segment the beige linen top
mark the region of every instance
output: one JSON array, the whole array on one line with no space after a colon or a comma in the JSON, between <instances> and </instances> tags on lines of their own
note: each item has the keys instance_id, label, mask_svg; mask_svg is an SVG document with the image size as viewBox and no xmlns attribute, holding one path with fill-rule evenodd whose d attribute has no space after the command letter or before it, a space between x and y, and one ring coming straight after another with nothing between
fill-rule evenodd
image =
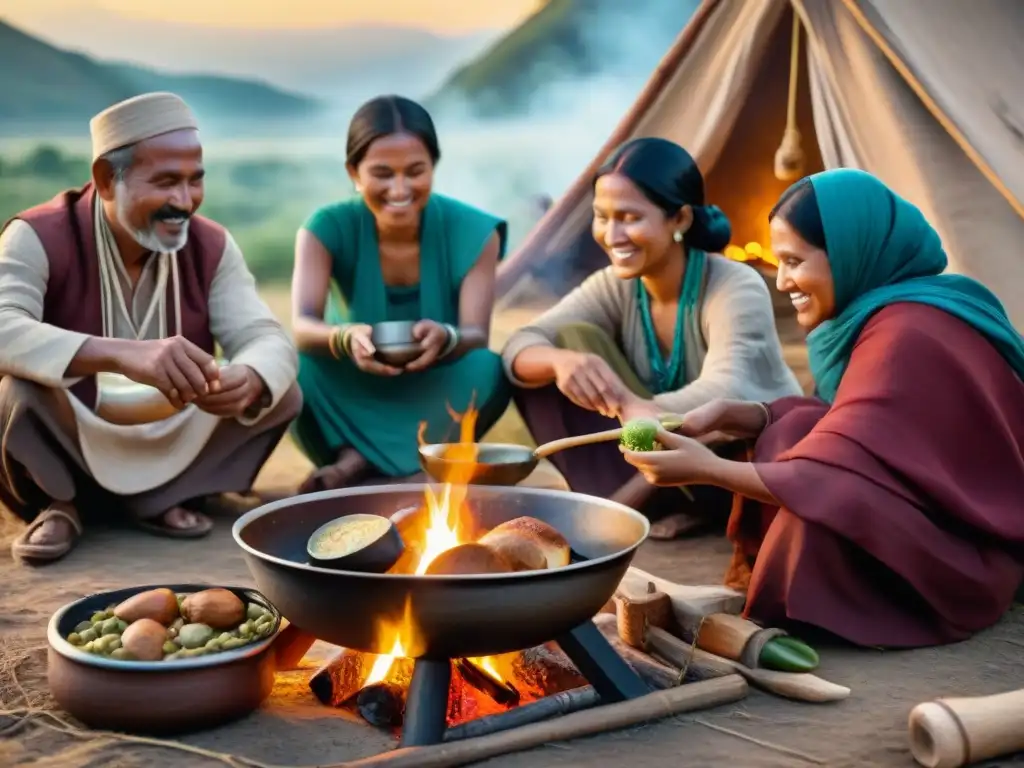
<instances>
[{"instance_id":1,"label":"beige linen top","mask_svg":"<svg viewBox=\"0 0 1024 768\"><path fill-rule=\"evenodd\" d=\"M803 393L797 379L784 360L768 289L762 277L751 267L716 254L708 254L706 282L694 321L684 328L686 378L690 383L677 390L655 395L653 401L666 412L685 413L716 398L726 398L760 402ZM596 272L549 310L511 336L502 353L507 375L519 386L527 386L513 374L512 363L521 350L538 345L554 346L558 329L572 323L590 323L602 329L618 342L634 372L645 382L651 381L651 369L636 294L635 281L616 278L610 267Z\"/></svg>"}]
</instances>

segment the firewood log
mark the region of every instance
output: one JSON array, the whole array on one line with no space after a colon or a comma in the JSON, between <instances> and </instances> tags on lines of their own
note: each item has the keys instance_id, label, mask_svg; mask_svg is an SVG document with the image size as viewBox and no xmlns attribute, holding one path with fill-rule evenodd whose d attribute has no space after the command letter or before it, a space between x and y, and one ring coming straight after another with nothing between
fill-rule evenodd
<instances>
[{"instance_id":1,"label":"firewood log","mask_svg":"<svg viewBox=\"0 0 1024 768\"><path fill-rule=\"evenodd\" d=\"M359 691L370 666L364 666L365 655L353 650L342 648L313 674L309 681L309 688L323 705L335 707L340 706Z\"/></svg>"},{"instance_id":2,"label":"firewood log","mask_svg":"<svg viewBox=\"0 0 1024 768\"><path fill-rule=\"evenodd\" d=\"M586 685L587 681L563 652L546 646L538 646L521 652L512 663L512 673L509 677L520 693L521 699L538 698Z\"/></svg>"},{"instance_id":3,"label":"firewood log","mask_svg":"<svg viewBox=\"0 0 1024 768\"><path fill-rule=\"evenodd\" d=\"M614 649L644 681L651 688L655 690L662 690L673 687L681 682L679 670L656 661L645 653L631 647L622 641L618 634L618 629L615 617L608 614L600 614L593 619L595 624Z\"/></svg>"}]
</instances>

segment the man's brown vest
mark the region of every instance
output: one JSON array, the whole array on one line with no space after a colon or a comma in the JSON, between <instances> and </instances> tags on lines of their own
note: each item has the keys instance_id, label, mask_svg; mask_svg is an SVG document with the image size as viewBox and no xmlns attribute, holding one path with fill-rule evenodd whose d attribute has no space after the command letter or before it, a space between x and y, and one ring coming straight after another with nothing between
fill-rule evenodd
<instances>
[{"instance_id":1,"label":"man's brown vest","mask_svg":"<svg viewBox=\"0 0 1024 768\"><path fill-rule=\"evenodd\" d=\"M68 330L95 336L102 335L101 287L92 209L95 191L91 182L81 189L62 192L50 201L32 208L13 217L29 224L42 242L49 264L49 277L44 298L43 322ZM182 326L180 334L212 355L215 345L209 322L209 298L211 285L224 251L227 233L221 226L204 217L192 216L187 243L178 253ZM92 409L96 405L96 380L89 376L70 390ZM167 281L167 328L174 329L174 304L173 285Z\"/></svg>"}]
</instances>

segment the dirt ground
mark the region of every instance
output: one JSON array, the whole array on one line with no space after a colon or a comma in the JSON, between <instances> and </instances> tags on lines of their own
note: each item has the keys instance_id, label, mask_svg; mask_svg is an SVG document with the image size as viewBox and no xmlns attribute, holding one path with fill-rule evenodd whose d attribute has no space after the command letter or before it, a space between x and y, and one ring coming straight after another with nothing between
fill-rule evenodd
<instances>
[{"instance_id":1,"label":"dirt ground","mask_svg":"<svg viewBox=\"0 0 1024 768\"><path fill-rule=\"evenodd\" d=\"M624 766L652 768L670 765L801 766L912 766L906 735L907 715L914 704L940 696L989 694L1024 687L1024 610L1017 608L994 628L966 643L909 653L823 648L820 676L852 688L851 698L837 704L815 705L790 702L754 690L738 704L601 736L551 745L482 763L495 768L531 768L535 766ZM136 744L79 730L56 710L45 682L45 628L49 617L59 606L93 592L140 584L195 582L248 586L254 584L230 535L231 515L218 515L213 535L199 542L170 541L122 529L90 530L75 552L63 562L35 570L12 562L7 544L21 527L7 521L0 530L0 766L31 766L35 768L84 768L88 766L215 766L226 761L167 747ZM305 684L309 673L329 649L318 644L303 662L303 670L279 675L271 699L257 712L239 722L182 739L182 744L277 766L323 766L374 754L395 746L392 738L345 714L319 706ZM728 546L718 537L677 542L647 542L638 554L636 565L674 581L691 584L719 583L728 558ZM293 488L310 466L287 439L277 450L257 481L260 490ZM498 426L505 439L522 439L523 429L512 413ZM800 347L793 344L788 352L795 369L805 368ZM503 317L496 343L522 318ZM283 298L275 294L270 301L285 316ZM1001 760L987 765L1008 765L1019 761Z\"/></svg>"}]
</instances>

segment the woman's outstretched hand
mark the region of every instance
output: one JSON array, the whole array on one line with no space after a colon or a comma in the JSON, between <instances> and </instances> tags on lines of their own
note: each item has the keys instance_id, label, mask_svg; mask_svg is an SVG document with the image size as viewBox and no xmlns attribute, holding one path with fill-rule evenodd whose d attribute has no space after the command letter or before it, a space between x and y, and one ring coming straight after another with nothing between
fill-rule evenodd
<instances>
[{"instance_id":1,"label":"woman's outstretched hand","mask_svg":"<svg viewBox=\"0 0 1024 768\"><path fill-rule=\"evenodd\" d=\"M594 354L565 350L560 352L558 360L554 368L556 386L570 401L585 409L597 412L604 416L613 417L619 414L628 396L627 389L618 376L603 358Z\"/></svg>"},{"instance_id":2,"label":"woman's outstretched hand","mask_svg":"<svg viewBox=\"0 0 1024 768\"><path fill-rule=\"evenodd\" d=\"M693 438L671 433L663 429L659 429L655 440L663 446L662 450L633 452L621 446L620 449L626 461L637 469L650 484L658 486L674 486L698 483L703 484L713 484L716 463L723 461L712 450Z\"/></svg>"},{"instance_id":3,"label":"woman's outstretched hand","mask_svg":"<svg viewBox=\"0 0 1024 768\"><path fill-rule=\"evenodd\" d=\"M753 439L758 437L768 424L768 414L766 408L758 403L735 400L717 399L684 414L682 426L676 430L679 434L696 439L705 444L734 439Z\"/></svg>"}]
</instances>

